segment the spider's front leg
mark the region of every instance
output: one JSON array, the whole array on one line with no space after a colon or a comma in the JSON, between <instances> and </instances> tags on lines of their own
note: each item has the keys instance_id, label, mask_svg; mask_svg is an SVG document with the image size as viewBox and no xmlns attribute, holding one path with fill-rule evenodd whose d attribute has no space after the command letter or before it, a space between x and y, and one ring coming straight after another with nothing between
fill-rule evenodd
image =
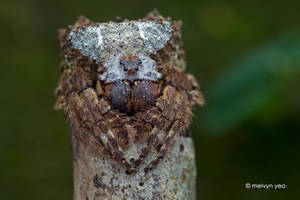
<instances>
[{"instance_id":1,"label":"spider's front leg","mask_svg":"<svg viewBox=\"0 0 300 200\"><path fill-rule=\"evenodd\" d=\"M115 158L120 164L127 168L128 172L133 172L132 166L125 158L117 142L110 133L109 126L105 121L106 114L110 109L110 105L103 99L99 99L96 92L91 80L89 80L82 69L78 68L75 72L71 72L71 70L65 70L61 80L60 88L56 89L58 94L63 93L65 94L61 97L61 102L65 102L64 107L65 112L69 120L71 126L73 126L77 129L80 129L82 133L85 133L85 135L77 136L84 140L90 140L95 143L98 147L103 148L108 155Z\"/></svg>"},{"instance_id":2,"label":"spider's front leg","mask_svg":"<svg viewBox=\"0 0 300 200\"><path fill-rule=\"evenodd\" d=\"M172 123L171 127L164 139L164 140L156 145L156 149L158 150L154 159L144 168L144 172L147 173L153 169L164 157L165 155L169 150L169 149L173 147L173 144L177 141L179 134L177 134L178 132L179 126L182 126L180 121L178 120L176 120L176 121Z\"/></svg>"},{"instance_id":3,"label":"spider's front leg","mask_svg":"<svg viewBox=\"0 0 300 200\"><path fill-rule=\"evenodd\" d=\"M170 74L166 78L168 85L164 88L162 96L157 101L156 105L161 111L161 117L158 121L164 121L168 122L162 124L165 125L160 127L163 132L165 132L165 136L154 146L154 150L156 150L156 155L153 161L148 164L144 169L146 173L154 168L165 155L173 146L179 138L186 134L182 134L187 131L190 121L191 113L191 105L196 104L203 105L204 102L201 94L198 90L198 86L197 83L192 75L181 75L177 70L172 70Z\"/></svg>"}]
</instances>

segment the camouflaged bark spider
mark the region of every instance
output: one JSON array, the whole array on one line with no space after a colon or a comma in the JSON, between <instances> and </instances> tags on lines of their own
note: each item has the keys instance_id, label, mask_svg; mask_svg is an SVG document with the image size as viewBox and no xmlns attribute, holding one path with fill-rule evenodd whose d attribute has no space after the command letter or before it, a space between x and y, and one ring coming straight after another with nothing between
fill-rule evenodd
<instances>
[{"instance_id":1,"label":"camouflaged bark spider","mask_svg":"<svg viewBox=\"0 0 300 200\"><path fill-rule=\"evenodd\" d=\"M189 124L192 114L191 109L193 104L202 105L204 102L196 81L192 75L184 73L185 64L181 41L181 22L172 21L164 18L154 11L143 19L136 21L125 20L121 22L95 23L83 17L79 18L75 25L60 31L59 38L61 45L63 61L61 65L63 72L59 85L56 91L58 97L56 107L64 110L69 120L70 126L81 130L82 135L75 136L86 141L87 146L91 141L97 152L106 154L124 167L128 174L133 173L141 169L147 172L155 167L164 156L172 147L179 137L186 137Z\"/></svg>"}]
</instances>

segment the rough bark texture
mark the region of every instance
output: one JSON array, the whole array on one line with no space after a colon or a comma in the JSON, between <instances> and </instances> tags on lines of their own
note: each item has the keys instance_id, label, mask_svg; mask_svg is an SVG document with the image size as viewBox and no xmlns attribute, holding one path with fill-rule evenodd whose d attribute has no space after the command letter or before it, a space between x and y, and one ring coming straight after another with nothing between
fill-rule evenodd
<instances>
[{"instance_id":1,"label":"rough bark texture","mask_svg":"<svg viewBox=\"0 0 300 200\"><path fill-rule=\"evenodd\" d=\"M104 199L121 200L125 199L132 200L136 199L149 200L156 199L195 200L195 182L196 172L193 143L189 133L189 126L192 115L192 106L196 104L203 105L204 101L196 80L193 76L184 72L185 64L181 38L181 22L173 21L169 18L164 18L156 12L152 12L145 18L133 21L125 20L103 23L95 23L81 16L74 25L60 31L59 37L63 60L61 64L62 75L58 86L56 90L57 100L56 108L63 110L69 123L72 135L74 166L74 200L97 200Z\"/></svg>"},{"instance_id":2,"label":"rough bark texture","mask_svg":"<svg viewBox=\"0 0 300 200\"><path fill-rule=\"evenodd\" d=\"M190 137L181 137L171 150L157 166L155 169L146 174L141 170L133 175L128 175L125 169L118 164L115 160L109 159L83 143L75 136L83 133L72 130L74 157L74 200L136 200L134 199L157 200L163 199L172 200L192 200L196 199L195 181L196 173L195 159L193 142Z\"/></svg>"}]
</instances>

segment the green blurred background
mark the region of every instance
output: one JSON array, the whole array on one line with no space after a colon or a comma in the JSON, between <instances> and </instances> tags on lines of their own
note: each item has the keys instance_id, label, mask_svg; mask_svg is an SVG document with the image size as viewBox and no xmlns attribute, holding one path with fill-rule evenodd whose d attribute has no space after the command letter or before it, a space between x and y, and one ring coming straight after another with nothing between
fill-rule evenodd
<instances>
[{"instance_id":1,"label":"green blurred background","mask_svg":"<svg viewBox=\"0 0 300 200\"><path fill-rule=\"evenodd\" d=\"M0 127L0 200L35 200L72 199L72 164L70 139L63 113L52 110L55 100L54 91L60 76L59 65L60 61L57 37L57 29L74 23L80 13L94 21L105 22L117 16L134 19L142 17L156 7L163 15L183 20L183 35L187 64L187 71L194 74L198 80L207 102L204 108L196 108L192 126L192 131L196 146L198 173L198 195L200 200L267 199L297 199L300 195L300 160L300 41L300 4L299 0L269 1L254 0L248 1L180 1L176 0L160 1L124 1L120 0L108 1L77 1L57 0L45 1L31 0L27 1L3 0L0 6L0 65L1 104ZM243 186L247 183L286 184L286 189L277 191L260 189L248 190Z\"/></svg>"}]
</instances>

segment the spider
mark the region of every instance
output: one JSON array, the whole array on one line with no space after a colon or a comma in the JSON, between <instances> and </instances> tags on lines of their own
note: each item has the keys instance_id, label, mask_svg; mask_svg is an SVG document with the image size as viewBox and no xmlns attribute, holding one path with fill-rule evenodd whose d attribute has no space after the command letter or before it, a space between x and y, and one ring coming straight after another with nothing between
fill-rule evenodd
<instances>
[{"instance_id":1,"label":"spider","mask_svg":"<svg viewBox=\"0 0 300 200\"><path fill-rule=\"evenodd\" d=\"M201 93L198 89L198 84L193 76L184 72L185 64L181 41L181 23L164 18L154 11L143 19L136 21L125 20L120 22L95 23L82 16L78 20L75 25L60 31L59 38L61 45L63 60L61 64L62 74L59 85L56 90L57 100L56 107L64 110L72 129L77 129L82 135L76 136L86 141L95 144L96 148L123 166L128 174L134 173L138 170L142 170L146 173L153 169L163 159L165 154L170 150L179 137L186 137L190 120L192 115L192 105L196 104L203 105L204 101Z\"/></svg>"}]
</instances>

